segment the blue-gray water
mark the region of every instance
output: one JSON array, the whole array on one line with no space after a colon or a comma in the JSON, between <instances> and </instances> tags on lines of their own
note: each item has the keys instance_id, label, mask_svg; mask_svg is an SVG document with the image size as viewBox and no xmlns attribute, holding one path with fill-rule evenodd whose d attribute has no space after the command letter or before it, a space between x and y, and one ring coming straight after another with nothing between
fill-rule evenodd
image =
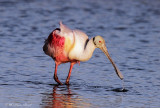
<instances>
[{"instance_id":1,"label":"blue-gray water","mask_svg":"<svg viewBox=\"0 0 160 108\"><path fill-rule=\"evenodd\" d=\"M160 0L79 0L0 0L0 108L15 107L52 108L102 108L156 108L160 107ZM61 21L72 29L79 29L85 32L90 38L97 35L101 35L105 38L107 46L112 58L123 74L125 78L125 88L129 91L125 92L117 92L116 90L122 87L121 81L117 76L110 62L100 50L96 49L91 59L86 62L81 62L80 66L76 64L73 69L70 81L70 86L63 85L58 87L53 79L54 67L54 61L43 53L42 48L45 39L53 29L59 27L59 21ZM69 67L69 63L60 65L58 69L58 75L60 80L64 83L68 73Z\"/></svg>"}]
</instances>

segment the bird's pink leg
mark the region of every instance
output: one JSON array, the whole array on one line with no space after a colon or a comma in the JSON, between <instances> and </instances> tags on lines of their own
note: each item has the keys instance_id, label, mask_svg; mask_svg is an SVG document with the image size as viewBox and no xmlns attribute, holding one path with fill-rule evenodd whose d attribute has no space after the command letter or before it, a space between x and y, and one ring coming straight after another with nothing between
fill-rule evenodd
<instances>
[{"instance_id":1,"label":"bird's pink leg","mask_svg":"<svg viewBox=\"0 0 160 108\"><path fill-rule=\"evenodd\" d=\"M66 80L66 84L69 85L69 82L71 74L72 69L74 64L76 64L76 62L71 62L71 63L68 75Z\"/></svg>"},{"instance_id":2,"label":"bird's pink leg","mask_svg":"<svg viewBox=\"0 0 160 108\"><path fill-rule=\"evenodd\" d=\"M57 69L59 64L57 63L55 63L55 70L54 75L54 79L58 84L62 85L62 84L59 80L57 74Z\"/></svg>"}]
</instances>

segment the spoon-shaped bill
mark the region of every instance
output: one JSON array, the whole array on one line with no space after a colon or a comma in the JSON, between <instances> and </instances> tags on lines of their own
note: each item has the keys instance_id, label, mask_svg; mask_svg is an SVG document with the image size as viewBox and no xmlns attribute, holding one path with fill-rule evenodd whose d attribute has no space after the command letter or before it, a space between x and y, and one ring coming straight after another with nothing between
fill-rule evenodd
<instances>
[{"instance_id":1,"label":"spoon-shaped bill","mask_svg":"<svg viewBox=\"0 0 160 108\"><path fill-rule=\"evenodd\" d=\"M112 64L116 72L116 73L121 80L123 80L123 76L121 72L119 70L110 56L107 49L105 45L104 45L100 48L108 58Z\"/></svg>"}]
</instances>

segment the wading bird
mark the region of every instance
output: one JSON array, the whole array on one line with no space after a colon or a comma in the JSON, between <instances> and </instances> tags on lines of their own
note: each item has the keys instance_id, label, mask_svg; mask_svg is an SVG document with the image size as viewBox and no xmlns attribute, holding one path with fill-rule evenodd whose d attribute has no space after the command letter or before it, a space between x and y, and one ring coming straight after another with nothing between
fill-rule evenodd
<instances>
[{"instance_id":1,"label":"wading bird","mask_svg":"<svg viewBox=\"0 0 160 108\"><path fill-rule=\"evenodd\" d=\"M108 52L105 44L105 40L100 36L96 36L94 37L89 40L88 36L83 32L79 30L72 30L70 29L65 25L60 22L60 28L57 28L51 32L47 39L46 38L45 43L43 47L43 51L55 61L55 67L54 78L57 83L61 85L62 85L57 76L57 69L59 64L70 62L70 67L68 75L66 80L66 84L69 84L69 82L71 74L72 69L74 64L82 62L89 60L92 56L93 52L94 52L95 48L100 48L108 58L112 64L118 76L122 81L123 77L123 76L116 66L115 64L111 58Z\"/></svg>"}]
</instances>

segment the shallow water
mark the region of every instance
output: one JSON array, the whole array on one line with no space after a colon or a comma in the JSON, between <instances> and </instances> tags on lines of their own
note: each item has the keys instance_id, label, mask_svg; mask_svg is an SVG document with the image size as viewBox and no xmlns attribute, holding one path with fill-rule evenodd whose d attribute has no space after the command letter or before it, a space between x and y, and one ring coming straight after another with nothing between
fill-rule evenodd
<instances>
[{"instance_id":1,"label":"shallow water","mask_svg":"<svg viewBox=\"0 0 160 108\"><path fill-rule=\"evenodd\" d=\"M160 71L160 8L160 0L152 0L152 3L148 0L123 0L119 1L107 0L80 0L82 1L74 0L52 0L1 0L0 3L0 79L0 108L11 107L30 107L37 108L41 107L46 108L53 107L66 108L70 107L87 108L137 108L156 108L160 107ZM86 62L81 62L81 65L75 65L73 69L69 86L63 85L58 87L53 79L54 63L52 59L44 54L42 48L45 39L53 29L57 28L60 20L71 28L74 29L80 29L87 33L90 38L96 35L100 35L104 37L109 51L113 59L125 77L124 81L126 92L117 92L122 88L122 84L119 78L117 77L111 64L100 50L96 49L91 59ZM59 79L64 83L69 69L69 64L59 65L58 72Z\"/></svg>"}]
</instances>

